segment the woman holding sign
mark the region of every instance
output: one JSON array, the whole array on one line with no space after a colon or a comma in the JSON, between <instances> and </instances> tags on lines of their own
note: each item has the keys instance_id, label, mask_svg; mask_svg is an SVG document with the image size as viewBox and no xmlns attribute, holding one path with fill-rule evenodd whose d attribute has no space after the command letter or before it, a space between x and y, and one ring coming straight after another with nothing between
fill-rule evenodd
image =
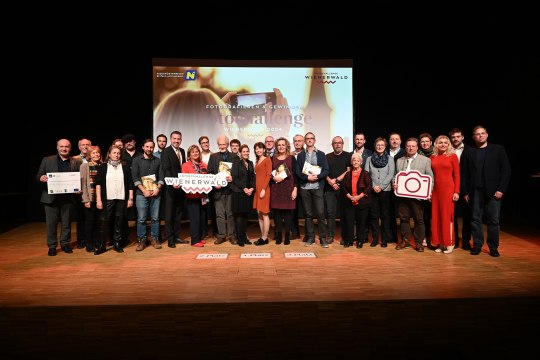
<instances>
[{"instance_id":1,"label":"woman holding sign","mask_svg":"<svg viewBox=\"0 0 540 360\"><path fill-rule=\"evenodd\" d=\"M206 208L208 201L208 195L204 193L186 193L186 205L190 222L190 227L191 245L195 247L203 247L206 242L203 238L203 228L202 224L206 222ZM201 151L197 145L191 145L188 149L187 153L188 161L182 164L182 173L195 174L208 174L207 166L201 159Z\"/></svg>"}]
</instances>

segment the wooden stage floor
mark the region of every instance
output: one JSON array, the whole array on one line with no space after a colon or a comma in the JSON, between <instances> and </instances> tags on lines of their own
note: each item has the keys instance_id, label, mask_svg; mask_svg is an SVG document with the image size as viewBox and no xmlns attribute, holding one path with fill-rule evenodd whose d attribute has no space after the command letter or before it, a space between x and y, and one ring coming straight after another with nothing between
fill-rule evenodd
<instances>
[{"instance_id":1,"label":"wooden stage floor","mask_svg":"<svg viewBox=\"0 0 540 360\"><path fill-rule=\"evenodd\" d=\"M373 358L457 358L514 356L527 350L538 353L535 344L539 317L540 281L540 243L537 238L501 232L500 258L489 257L486 246L478 257L459 249L448 255L429 251L418 253L412 249L396 251L393 245L345 249L335 243L327 250L317 245L306 247L298 238L288 246L271 244L259 247L249 245L243 248L227 243L215 246L211 240L203 249L185 245L157 250L150 247L137 253L133 242L121 255L111 250L99 257L75 248L73 254L58 253L57 257L47 257L44 223L29 223L0 234L0 297L2 346L13 359L25 355L32 357L56 357L147 358L197 358L216 355L226 358L272 358L289 355L298 358L323 358L339 356L364 355ZM314 252L317 258L285 258L285 252ZM202 254L228 253L228 259L198 260L195 256ZM241 253L271 253L271 259L240 259ZM257 238L258 225L250 224L250 238Z\"/></svg>"}]
</instances>

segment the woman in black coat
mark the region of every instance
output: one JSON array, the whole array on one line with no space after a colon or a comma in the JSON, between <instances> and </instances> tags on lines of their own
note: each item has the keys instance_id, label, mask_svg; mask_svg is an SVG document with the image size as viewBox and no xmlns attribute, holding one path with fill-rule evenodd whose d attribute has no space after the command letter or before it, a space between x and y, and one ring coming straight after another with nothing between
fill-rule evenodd
<instances>
[{"instance_id":1,"label":"woman in black coat","mask_svg":"<svg viewBox=\"0 0 540 360\"><path fill-rule=\"evenodd\" d=\"M236 224L238 245L243 247L246 244L252 244L247 237L247 223L248 215L253 207L253 194L255 186L255 175L253 162L249 160L250 150L248 146L244 144L239 148L240 159L234 161L231 172L232 180L230 184L232 191L232 209Z\"/></svg>"}]
</instances>

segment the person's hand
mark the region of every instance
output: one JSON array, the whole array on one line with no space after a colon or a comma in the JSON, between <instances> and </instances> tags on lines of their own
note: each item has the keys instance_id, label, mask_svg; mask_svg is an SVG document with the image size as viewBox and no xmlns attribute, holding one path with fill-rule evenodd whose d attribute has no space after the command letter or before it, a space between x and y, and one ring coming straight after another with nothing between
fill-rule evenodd
<instances>
[{"instance_id":1,"label":"person's hand","mask_svg":"<svg viewBox=\"0 0 540 360\"><path fill-rule=\"evenodd\" d=\"M453 196L453 201L456 202L459 200L459 195L458 193L454 193Z\"/></svg>"},{"instance_id":2,"label":"person's hand","mask_svg":"<svg viewBox=\"0 0 540 360\"><path fill-rule=\"evenodd\" d=\"M102 201L98 200L96 202L96 208L101 210L102 208L103 210L103 205Z\"/></svg>"},{"instance_id":3,"label":"person's hand","mask_svg":"<svg viewBox=\"0 0 540 360\"><path fill-rule=\"evenodd\" d=\"M232 176L230 175L229 175L224 178L228 181L226 182L232 182Z\"/></svg>"},{"instance_id":4,"label":"person's hand","mask_svg":"<svg viewBox=\"0 0 540 360\"><path fill-rule=\"evenodd\" d=\"M295 187L294 186L291 197L293 199L291 200L296 200L297 196L297 188Z\"/></svg>"},{"instance_id":5,"label":"person's hand","mask_svg":"<svg viewBox=\"0 0 540 360\"><path fill-rule=\"evenodd\" d=\"M43 182L47 182L48 180L48 179L47 175L43 175L40 177L40 181Z\"/></svg>"},{"instance_id":6,"label":"person's hand","mask_svg":"<svg viewBox=\"0 0 540 360\"><path fill-rule=\"evenodd\" d=\"M468 203L469 203L470 199L468 195L465 195L464 198L465 202Z\"/></svg>"},{"instance_id":7,"label":"person's hand","mask_svg":"<svg viewBox=\"0 0 540 360\"><path fill-rule=\"evenodd\" d=\"M231 91L233 92L228 92L223 96L222 101L228 104L230 102L230 98L234 95L238 94L237 93L236 91Z\"/></svg>"},{"instance_id":8,"label":"person's hand","mask_svg":"<svg viewBox=\"0 0 540 360\"><path fill-rule=\"evenodd\" d=\"M260 192L259 198L262 199L265 197L265 189L262 189Z\"/></svg>"},{"instance_id":9,"label":"person's hand","mask_svg":"<svg viewBox=\"0 0 540 360\"><path fill-rule=\"evenodd\" d=\"M90 208L91 207L91 203L89 202L85 202L84 205L86 208Z\"/></svg>"},{"instance_id":10,"label":"person's hand","mask_svg":"<svg viewBox=\"0 0 540 360\"><path fill-rule=\"evenodd\" d=\"M498 191L496 191L494 195L494 198L498 200L502 198L503 194L502 192Z\"/></svg>"},{"instance_id":11,"label":"person's hand","mask_svg":"<svg viewBox=\"0 0 540 360\"><path fill-rule=\"evenodd\" d=\"M287 99L283 95L279 88L272 88L276 96L276 104L269 103L265 104L266 111L266 115L267 119L274 119L282 121L283 119L292 118ZM270 123L275 123L271 121Z\"/></svg>"},{"instance_id":12,"label":"person's hand","mask_svg":"<svg viewBox=\"0 0 540 360\"><path fill-rule=\"evenodd\" d=\"M319 181L318 180L317 175L316 175L310 174L312 175L308 175L308 181L313 182Z\"/></svg>"}]
</instances>

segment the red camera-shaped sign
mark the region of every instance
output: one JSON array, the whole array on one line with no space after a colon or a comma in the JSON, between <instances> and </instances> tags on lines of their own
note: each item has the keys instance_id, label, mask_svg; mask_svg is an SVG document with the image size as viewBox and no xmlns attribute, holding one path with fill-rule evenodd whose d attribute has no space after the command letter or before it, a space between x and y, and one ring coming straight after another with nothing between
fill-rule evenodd
<instances>
[{"instance_id":1,"label":"red camera-shaped sign","mask_svg":"<svg viewBox=\"0 0 540 360\"><path fill-rule=\"evenodd\" d=\"M395 192L396 196L413 198L427 200L431 195L433 184L433 180L431 176L422 174L416 170L412 170L408 171L402 171L397 174L395 180L397 187L394 192Z\"/></svg>"}]
</instances>

